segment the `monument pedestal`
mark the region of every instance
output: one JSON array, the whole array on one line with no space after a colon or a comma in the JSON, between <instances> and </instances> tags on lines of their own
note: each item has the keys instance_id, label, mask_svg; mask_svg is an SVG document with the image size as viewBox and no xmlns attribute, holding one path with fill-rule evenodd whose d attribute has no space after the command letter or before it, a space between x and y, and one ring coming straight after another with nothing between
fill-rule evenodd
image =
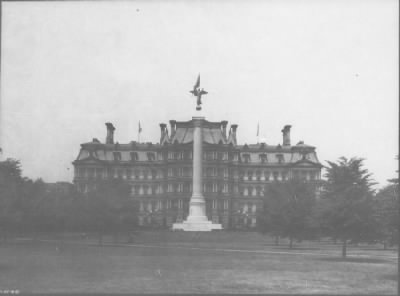
<instances>
[{"instance_id":1,"label":"monument pedestal","mask_svg":"<svg viewBox=\"0 0 400 296\"><path fill-rule=\"evenodd\" d=\"M189 215L184 223L174 223L172 227L173 230L196 231L205 231L218 230L222 229L222 224L214 224L206 218L205 200L202 194L202 154L202 127L201 127L204 117L193 117L194 128L193 141L193 192L189 206Z\"/></svg>"},{"instance_id":2,"label":"monument pedestal","mask_svg":"<svg viewBox=\"0 0 400 296\"><path fill-rule=\"evenodd\" d=\"M218 230L222 230L222 225L220 224L214 224L206 219L205 221L191 221L187 220L182 223L175 223L174 222L172 230L195 231L207 231Z\"/></svg>"}]
</instances>

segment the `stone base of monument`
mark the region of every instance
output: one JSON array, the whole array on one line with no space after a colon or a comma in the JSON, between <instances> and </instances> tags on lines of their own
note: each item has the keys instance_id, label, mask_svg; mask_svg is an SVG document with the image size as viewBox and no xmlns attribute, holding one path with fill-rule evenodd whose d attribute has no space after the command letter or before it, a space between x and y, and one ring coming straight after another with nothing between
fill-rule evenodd
<instances>
[{"instance_id":1,"label":"stone base of monument","mask_svg":"<svg viewBox=\"0 0 400 296\"><path fill-rule=\"evenodd\" d=\"M189 216L186 221L185 221L181 223L173 223L172 230L194 231L207 231L218 230L222 230L222 225L220 224L214 224L210 221L208 221L206 216Z\"/></svg>"}]
</instances>

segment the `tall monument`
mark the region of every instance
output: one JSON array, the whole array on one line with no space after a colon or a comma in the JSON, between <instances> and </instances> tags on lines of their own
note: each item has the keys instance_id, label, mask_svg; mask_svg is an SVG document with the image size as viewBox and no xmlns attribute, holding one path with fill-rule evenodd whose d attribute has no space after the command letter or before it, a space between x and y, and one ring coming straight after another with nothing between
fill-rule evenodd
<instances>
[{"instance_id":1,"label":"tall monument","mask_svg":"<svg viewBox=\"0 0 400 296\"><path fill-rule=\"evenodd\" d=\"M214 224L207 219L206 212L205 199L203 195L203 184L202 180L203 176L202 170L203 152L203 136L202 125L205 119L204 117L196 116L192 117L193 127L193 177L192 194L189 205L189 214L186 220L182 223L174 223L172 228L173 230L196 231L208 231L222 229L222 224ZM200 74L191 93L197 97L197 103L196 110L201 111L201 96L207 94L207 92L200 88Z\"/></svg>"}]
</instances>

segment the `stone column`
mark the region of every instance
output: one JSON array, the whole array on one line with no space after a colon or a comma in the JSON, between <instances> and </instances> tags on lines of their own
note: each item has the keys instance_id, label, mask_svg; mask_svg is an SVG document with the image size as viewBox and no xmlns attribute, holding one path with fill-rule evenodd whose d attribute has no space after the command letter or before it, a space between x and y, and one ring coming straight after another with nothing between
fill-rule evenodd
<instances>
[{"instance_id":1,"label":"stone column","mask_svg":"<svg viewBox=\"0 0 400 296\"><path fill-rule=\"evenodd\" d=\"M173 230L195 231L208 231L222 229L222 224L214 224L210 221L207 220L206 212L205 199L203 195L203 184L202 180L203 176L202 171L203 154L202 147L203 143L202 134L202 124L204 121L204 117L192 117L194 129L193 136L193 160L192 193L189 205L189 214L186 220L181 223L174 223L172 227Z\"/></svg>"},{"instance_id":2,"label":"stone column","mask_svg":"<svg viewBox=\"0 0 400 296\"><path fill-rule=\"evenodd\" d=\"M203 175L202 168L203 156L202 141L202 123L205 117L193 117L194 130L193 135L193 171L192 186L193 190L189 206L189 215L186 221L207 221L205 205L205 200L203 194L203 184L202 179Z\"/></svg>"}]
</instances>

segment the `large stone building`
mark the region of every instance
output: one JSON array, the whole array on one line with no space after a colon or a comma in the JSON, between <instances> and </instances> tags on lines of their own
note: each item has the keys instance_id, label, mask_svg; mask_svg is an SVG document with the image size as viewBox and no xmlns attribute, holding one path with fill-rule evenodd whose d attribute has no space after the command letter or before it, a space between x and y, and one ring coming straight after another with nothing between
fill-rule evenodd
<instances>
[{"instance_id":1,"label":"large stone building","mask_svg":"<svg viewBox=\"0 0 400 296\"><path fill-rule=\"evenodd\" d=\"M171 120L169 133L166 124L160 124L161 134L160 140L158 144L131 142L125 145L114 141L114 126L110 123L106 123L107 133L105 144L96 139L82 145L78 157L73 163L75 170L74 182L80 192L86 192L95 189L97 181L107 178L121 178L130 183L132 200L137 202L139 210L138 219L139 226L170 227L174 223L180 223L187 217L192 188L193 120L183 122ZM266 186L276 180L287 180L294 177L303 178L314 184L318 185L321 175L321 166L314 148L301 142L291 146L290 133L291 126L287 125L282 129L283 137L282 144L272 146L265 143L238 145L237 140L237 124L232 124L228 130L228 121L214 122L204 121L203 128L203 193L206 200L206 212L209 220L215 223L221 223L224 229L237 228L251 228L256 226L258 214L262 211L262 201L266 192Z\"/></svg>"}]
</instances>

